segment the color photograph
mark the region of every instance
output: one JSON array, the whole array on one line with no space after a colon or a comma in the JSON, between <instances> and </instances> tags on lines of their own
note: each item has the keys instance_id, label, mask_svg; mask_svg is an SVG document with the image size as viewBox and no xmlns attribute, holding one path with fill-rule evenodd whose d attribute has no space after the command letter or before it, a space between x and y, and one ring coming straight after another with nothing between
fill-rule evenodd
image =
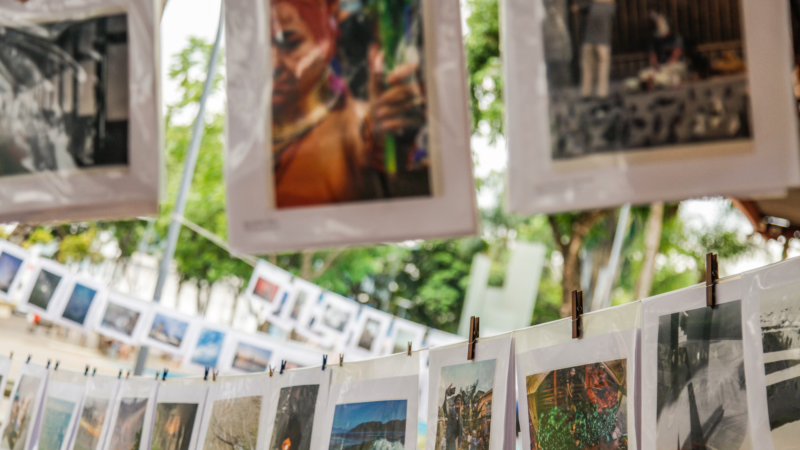
<instances>
[{"instance_id":1,"label":"color photograph","mask_svg":"<svg viewBox=\"0 0 800 450\"><path fill-rule=\"evenodd\" d=\"M794 285L783 289L762 293L761 310L761 326L768 412L774 448L779 450L796 448L800 431L800 337L800 285Z\"/></svg>"},{"instance_id":2,"label":"color photograph","mask_svg":"<svg viewBox=\"0 0 800 450\"><path fill-rule=\"evenodd\" d=\"M311 294L304 289L298 288L297 296L295 300L294 304L290 313L290 318L293 320L298 320L302 312L304 307L309 300Z\"/></svg>"},{"instance_id":3,"label":"color photograph","mask_svg":"<svg viewBox=\"0 0 800 450\"><path fill-rule=\"evenodd\" d=\"M311 450L310 446L314 424L319 385L288 386L283 388L280 392L269 450Z\"/></svg>"},{"instance_id":4,"label":"color photograph","mask_svg":"<svg viewBox=\"0 0 800 450\"><path fill-rule=\"evenodd\" d=\"M218 364L220 355L223 348L225 333L211 329L203 328L200 333L197 343L192 353L191 362L204 367L216 368Z\"/></svg>"},{"instance_id":5,"label":"color photograph","mask_svg":"<svg viewBox=\"0 0 800 450\"><path fill-rule=\"evenodd\" d=\"M273 351L251 345L243 342L239 342L235 352L232 367L239 370L250 373L261 372L266 371Z\"/></svg>"},{"instance_id":6,"label":"color photograph","mask_svg":"<svg viewBox=\"0 0 800 450\"><path fill-rule=\"evenodd\" d=\"M111 437L111 443L108 448L110 450L139 450L141 442L141 438L148 399L146 398L123 398L120 402L119 409Z\"/></svg>"},{"instance_id":7,"label":"color photograph","mask_svg":"<svg viewBox=\"0 0 800 450\"><path fill-rule=\"evenodd\" d=\"M34 173L56 171L60 172L128 165L128 100L129 96L127 26L126 14L76 21L67 21L38 24L36 33L27 27L5 27L2 42L7 51L2 57L3 72L3 87L0 94L0 178Z\"/></svg>"},{"instance_id":8,"label":"color photograph","mask_svg":"<svg viewBox=\"0 0 800 450\"><path fill-rule=\"evenodd\" d=\"M97 450L99 440L106 417L110 400L106 399L91 397L86 397L84 401L83 409L80 417L73 450Z\"/></svg>"},{"instance_id":9,"label":"color photograph","mask_svg":"<svg viewBox=\"0 0 800 450\"><path fill-rule=\"evenodd\" d=\"M340 404L335 407L329 450L404 450L407 410L407 400L389 400L358 403Z\"/></svg>"},{"instance_id":10,"label":"color photograph","mask_svg":"<svg viewBox=\"0 0 800 450\"><path fill-rule=\"evenodd\" d=\"M42 381L41 379L27 374L22 374L20 379L17 390L11 400L11 406L9 415L4 422L5 426L0 444L0 448L7 450L25 450L27 446L27 437L28 429L32 424L35 419L32 414L37 407L35 403L37 392Z\"/></svg>"},{"instance_id":11,"label":"color photograph","mask_svg":"<svg viewBox=\"0 0 800 450\"><path fill-rule=\"evenodd\" d=\"M542 29L549 96L552 155L554 160L574 159L590 155L675 148L690 146L701 155L713 147L707 144L746 144L741 151L749 151L752 132L748 78L740 0L698 0L689 3L671 0L544 0L545 15Z\"/></svg>"},{"instance_id":12,"label":"color photograph","mask_svg":"<svg viewBox=\"0 0 800 450\"><path fill-rule=\"evenodd\" d=\"M97 292L97 291L83 285L76 283L70 296L66 306L62 315L63 318L69 320L83 326Z\"/></svg>"},{"instance_id":13,"label":"color photograph","mask_svg":"<svg viewBox=\"0 0 800 450\"><path fill-rule=\"evenodd\" d=\"M323 314L321 323L330 328L339 332L343 332L350 319L350 313L333 305L327 304Z\"/></svg>"},{"instance_id":14,"label":"color photograph","mask_svg":"<svg viewBox=\"0 0 800 450\"><path fill-rule=\"evenodd\" d=\"M371 351L375 340L378 335L380 331L380 323L376 320L371 319L367 319L361 334L358 344L359 347L367 351Z\"/></svg>"},{"instance_id":15,"label":"color photograph","mask_svg":"<svg viewBox=\"0 0 800 450\"><path fill-rule=\"evenodd\" d=\"M627 379L627 362L623 359L578 366L527 376L526 381L528 415L531 440L530 450L591 450L598 449L609 450L628 450Z\"/></svg>"},{"instance_id":16,"label":"color photograph","mask_svg":"<svg viewBox=\"0 0 800 450\"><path fill-rule=\"evenodd\" d=\"M407 351L407 347L409 342L414 342L417 338L417 334L413 332L400 329L402 330L398 330L394 343L392 351L393 354L399 353Z\"/></svg>"},{"instance_id":17,"label":"color photograph","mask_svg":"<svg viewBox=\"0 0 800 450\"><path fill-rule=\"evenodd\" d=\"M190 443L198 407L198 404L192 403L158 403L156 408L152 438L150 450L188 450Z\"/></svg>"},{"instance_id":18,"label":"color photograph","mask_svg":"<svg viewBox=\"0 0 800 450\"><path fill-rule=\"evenodd\" d=\"M276 21L271 40L280 44L272 46L273 75L272 92L272 162L275 202L278 209L316 206L372 200L431 196L430 152L427 110L422 1L410 0L404 2L345 0L335 9L324 2L309 3L305 0L271 0L272 14Z\"/></svg>"},{"instance_id":19,"label":"color photograph","mask_svg":"<svg viewBox=\"0 0 800 450\"><path fill-rule=\"evenodd\" d=\"M203 450L256 450L262 402L262 397L258 396L246 397L218 400L214 402L211 413Z\"/></svg>"},{"instance_id":20,"label":"color photograph","mask_svg":"<svg viewBox=\"0 0 800 450\"><path fill-rule=\"evenodd\" d=\"M0 255L0 291L1 291L7 294L16 275L19 271L22 264L22 260L6 252L2 252Z\"/></svg>"},{"instance_id":21,"label":"color photograph","mask_svg":"<svg viewBox=\"0 0 800 450\"><path fill-rule=\"evenodd\" d=\"M72 402L52 397L48 397L46 401L42 419L39 444L38 448L41 450L60 450L63 443L72 418L73 411L76 405Z\"/></svg>"},{"instance_id":22,"label":"color photograph","mask_svg":"<svg viewBox=\"0 0 800 450\"><path fill-rule=\"evenodd\" d=\"M489 449L490 443L493 391L496 367L496 359L442 367L438 390L437 415L435 450L460 450L464 448Z\"/></svg>"},{"instance_id":23,"label":"color photograph","mask_svg":"<svg viewBox=\"0 0 800 450\"><path fill-rule=\"evenodd\" d=\"M748 432L748 416L742 336L741 301L722 303L712 309L707 307L665 315L659 317L657 356L657 448L676 448L676 444L681 449L712 448L718 450L739 450Z\"/></svg>"},{"instance_id":24,"label":"color photograph","mask_svg":"<svg viewBox=\"0 0 800 450\"><path fill-rule=\"evenodd\" d=\"M263 278L259 277L256 282L253 292L254 295L270 303L274 300L277 293L280 287L276 284Z\"/></svg>"},{"instance_id":25,"label":"color photograph","mask_svg":"<svg viewBox=\"0 0 800 450\"><path fill-rule=\"evenodd\" d=\"M102 319L102 326L125 335L127 336L131 336L140 317L140 313L109 301L107 304L106 310Z\"/></svg>"},{"instance_id":26,"label":"color photograph","mask_svg":"<svg viewBox=\"0 0 800 450\"><path fill-rule=\"evenodd\" d=\"M36 306L46 311L52 299L56 289L62 278L62 276L52 273L42 268L33 286L32 290L28 299L28 303Z\"/></svg>"},{"instance_id":27,"label":"color photograph","mask_svg":"<svg viewBox=\"0 0 800 450\"><path fill-rule=\"evenodd\" d=\"M156 313L148 336L152 339L176 348L180 347L184 339L190 323L164 314Z\"/></svg>"}]
</instances>

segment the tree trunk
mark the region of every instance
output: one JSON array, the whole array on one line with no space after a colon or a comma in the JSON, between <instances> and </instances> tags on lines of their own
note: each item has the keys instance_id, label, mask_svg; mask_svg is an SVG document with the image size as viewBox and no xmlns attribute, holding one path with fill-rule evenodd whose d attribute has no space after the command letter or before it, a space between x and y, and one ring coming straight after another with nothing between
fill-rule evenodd
<instances>
[{"instance_id":1,"label":"tree trunk","mask_svg":"<svg viewBox=\"0 0 800 450\"><path fill-rule=\"evenodd\" d=\"M636 289L636 299L643 299L649 297L651 292L654 275L656 258L660 245L663 224L664 202L656 202L651 205L650 211L645 228L645 250L644 261Z\"/></svg>"}]
</instances>

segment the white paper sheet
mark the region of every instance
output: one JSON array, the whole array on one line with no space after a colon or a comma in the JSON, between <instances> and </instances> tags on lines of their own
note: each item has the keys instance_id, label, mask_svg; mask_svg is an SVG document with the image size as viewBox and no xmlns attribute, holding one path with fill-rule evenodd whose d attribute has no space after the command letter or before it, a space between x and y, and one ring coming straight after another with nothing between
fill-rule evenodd
<instances>
[{"instance_id":1,"label":"white paper sheet","mask_svg":"<svg viewBox=\"0 0 800 450\"><path fill-rule=\"evenodd\" d=\"M0 240L0 301L11 303L16 300L16 296L22 286L22 274L27 269L27 265L30 255L26 250L9 242L4 240Z\"/></svg>"},{"instance_id":2,"label":"white paper sheet","mask_svg":"<svg viewBox=\"0 0 800 450\"><path fill-rule=\"evenodd\" d=\"M84 374L72 372L55 370L49 376L46 391L44 398L40 431L38 435L34 436L31 448L35 450L65 450L69 448L71 437L79 419L79 414L85 390L87 378Z\"/></svg>"},{"instance_id":3,"label":"white paper sheet","mask_svg":"<svg viewBox=\"0 0 800 450\"><path fill-rule=\"evenodd\" d=\"M95 320L93 328L96 332L130 345L138 345L144 337L147 325L147 314L152 305L112 291L108 295L104 307Z\"/></svg>"},{"instance_id":4,"label":"white paper sheet","mask_svg":"<svg viewBox=\"0 0 800 450\"><path fill-rule=\"evenodd\" d=\"M271 450L283 450L287 443L292 450L307 450L328 448L328 443L322 440L327 431L319 424L324 422L328 397L332 367L327 367L324 371L317 367L287 371L282 375L275 373L270 379L270 393L265 399L269 406L266 424L266 449Z\"/></svg>"},{"instance_id":5,"label":"white paper sheet","mask_svg":"<svg viewBox=\"0 0 800 450\"><path fill-rule=\"evenodd\" d=\"M49 374L47 368L29 363L23 365L17 375L5 416L6 417L0 437L0 449L7 450L31 450L35 436L37 436L41 416L40 411Z\"/></svg>"},{"instance_id":6,"label":"white paper sheet","mask_svg":"<svg viewBox=\"0 0 800 450\"><path fill-rule=\"evenodd\" d=\"M150 423L152 433L148 449L195 449L200 435L201 422L203 415L210 383L201 379L169 379L161 381L158 390L152 419L145 419L146 428Z\"/></svg>"},{"instance_id":7,"label":"white paper sheet","mask_svg":"<svg viewBox=\"0 0 800 450\"><path fill-rule=\"evenodd\" d=\"M152 418L159 382L152 378L135 377L121 380L109 421L110 431L102 446L103 450L148 450L150 446L150 439L152 428Z\"/></svg>"},{"instance_id":8,"label":"white paper sheet","mask_svg":"<svg viewBox=\"0 0 800 450\"><path fill-rule=\"evenodd\" d=\"M102 449L111 428L111 416L120 384L118 377L96 376L86 377L85 394L81 402L80 413L77 424L70 441L69 450L98 450Z\"/></svg>"}]
</instances>

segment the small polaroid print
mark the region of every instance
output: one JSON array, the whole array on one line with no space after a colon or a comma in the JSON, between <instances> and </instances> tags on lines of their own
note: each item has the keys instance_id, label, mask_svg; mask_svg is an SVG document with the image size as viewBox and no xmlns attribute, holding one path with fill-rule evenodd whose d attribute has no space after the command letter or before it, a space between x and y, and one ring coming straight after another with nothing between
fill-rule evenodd
<instances>
[{"instance_id":1,"label":"small polaroid print","mask_svg":"<svg viewBox=\"0 0 800 450\"><path fill-rule=\"evenodd\" d=\"M36 262L33 271L24 295L24 304L26 308L40 314L44 317L50 319L54 318L58 309L61 305L63 293L68 283L67 279L72 276L66 266L51 260L43 258L39 258Z\"/></svg>"},{"instance_id":2,"label":"small polaroid print","mask_svg":"<svg viewBox=\"0 0 800 450\"><path fill-rule=\"evenodd\" d=\"M187 340L190 336L191 329L195 323L195 320L176 311L171 310L158 306L154 306L150 312L146 334L144 338L143 344L154 347L162 351L175 355L181 355L185 354L188 346Z\"/></svg>"},{"instance_id":3,"label":"small polaroid print","mask_svg":"<svg viewBox=\"0 0 800 450\"><path fill-rule=\"evenodd\" d=\"M106 336L130 345L138 345L143 337L141 335L145 326L146 316L151 305L116 292L111 291L108 295L106 303L102 313L98 317L95 331Z\"/></svg>"}]
</instances>

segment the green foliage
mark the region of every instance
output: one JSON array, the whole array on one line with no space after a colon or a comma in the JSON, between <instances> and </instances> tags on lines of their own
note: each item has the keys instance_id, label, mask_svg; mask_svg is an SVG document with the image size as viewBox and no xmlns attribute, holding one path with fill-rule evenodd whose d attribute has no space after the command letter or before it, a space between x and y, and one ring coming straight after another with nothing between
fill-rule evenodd
<instances>
[{"instance_id":1,"label":"green foliage","mask_svg":"<svg viewBox=\"0 0 800 450\"><path fill-rule=\"evenodd\" d=\"M572 425L569 419L568 415L564 414L559 408L552 408L540 414L539 419L539 425L536 436L539 444L539 448L547 449L570 450L577 450L572 434Z\"/></svg>"},{"instance_id":2,"label":"green foliage","mask_svg":"<svg viewBox=\"0 0 800 450\"><path fill-rule=\"evenodd\" d=\"M488 127L487 133L493 138L503 133L503 80L500 56L499 19L497 0L469 0L466 5L469 15L466 20L469 31L465 42L470 94L470 105L474 130L478 130L480 124L485 123Z\"/></svg>"},{"instance_id":3,"label":"green foliage","mask_svg":"<svg viewBox=\"0 0 800 450\"><path fill-rule=\"evenodd\" d=\"M575 416L575 430L573 435L580 448L586 448L593 447L601 443L609 440L611 434L615 427L619 408L619 403L605 410L599 411L596 405L589 402L582 402L577 405Z\"/></svg>"}]
</instances>

